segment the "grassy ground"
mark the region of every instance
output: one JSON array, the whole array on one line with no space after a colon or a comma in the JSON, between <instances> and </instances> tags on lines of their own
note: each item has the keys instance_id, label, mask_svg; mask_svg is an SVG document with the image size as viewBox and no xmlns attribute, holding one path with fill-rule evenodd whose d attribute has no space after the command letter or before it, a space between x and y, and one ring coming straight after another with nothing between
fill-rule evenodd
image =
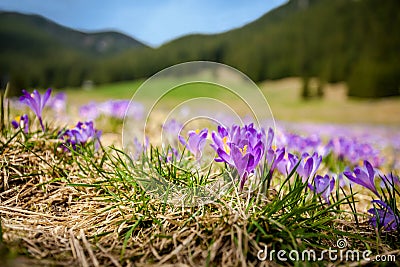
<instances>
[{"instance_id":1,"label":"grassy ground","mask_svg":"<svg viewBox=\"0 0 400 267\"><path fill-rule=\"evenodd\" d=\"M149 174L169 179L173 184L192 181L198 175L186 166L189 161L166 163L161 161L155 151L138 162L130 163L121 152L109 148L95 152L89 147L78 152L65 153L57 146L56 131L48 130L45 134L37 133L26 135L18 134L2 140L0 164L4 167L0 197L2 266L268 266L291 265L301 266L352 265L369 265L369 261L364 260L348 262L342 258L330 259L326 256L320 260L260 260L256 255L267 247L271 250L301 251L312 250L320 256L323 250L337 247L337 240L347 240L344 250L371 250L373 261L376 254L400 256L398 234L381 231L373 231L359 205L348 190L334 193L332 205L327 205L308 191L297 175L285 177L275 174L270 187L261 186L255 191L238 192L234 187L221 197L209 204L191 207L168 203L143 188L138 180ZM217 176L229 176L234 174L217 168ZM357 214L352 213L357 208Z\"/></svg>"},{"instance_id":2,"label":"grassy ground","mask_svg":"<svg viewBox=\"0 0 400 267\"><path fill-rule=\"evenodd\" d=\"M165 155L155 150L149 151L136 161L132 160L117 148L103 147L95 151L91 143L75 151L61 150L58 134L62 122L49 120L49 126L44 133L32 126L28 135L9 129L0 136L0 162L2 179L0 186L0 266L272 266L285 265L306 266L371 265L369 261L346 261L339 258L331 261L327 255L320 261L273 260L263 262L256 255L267 246L269 250L302 251L313 249L319 255L326 249L338 247L337 241L345 239L347 245L340 251L359 250L371 250L373 261L378 254L400 257L400 244L398 231L390 232L374 228L369 224L366 209L374 195L359 186L355 196L352 188L336 189L331 195L331 204L327 204L309 190L294 171L285 176L276 172L270 175L266 173L269 167L265 164L262 170L258 170L242 192L234 185L213 201L199 206L183 205L166 201L163 194L171 190L171 184L176 188L185 188L187 184L194 191L221 178L229 181L238 175L230 168L216 164L208 171L196 169L190 153L185 154L182 160L170 162L164 161ZM299 99L300 80L292 78L259 84L278 120L374 124L399 125L400 98L375 101L349 100L343 96L344 85L329 85L324 99L305 102ZM67 90L70 105L77 107L90 101L130 98L141 81L100 86L84 92L73 88ZM177 90L171 98L178 100L204 95L226 97L218 88L208 87L199 92L199 85L193 85L190 90ZM324 173L350 163L328 155L323 161L320 172ZM154 177L163 187L147 188L140 181L144 177ZM400 193L394 190L389 197L399 202ZM50 118L52 114L47 113L45 118ZM148 94L150 100L155 96Z\"/></svg>"}]
</instances>

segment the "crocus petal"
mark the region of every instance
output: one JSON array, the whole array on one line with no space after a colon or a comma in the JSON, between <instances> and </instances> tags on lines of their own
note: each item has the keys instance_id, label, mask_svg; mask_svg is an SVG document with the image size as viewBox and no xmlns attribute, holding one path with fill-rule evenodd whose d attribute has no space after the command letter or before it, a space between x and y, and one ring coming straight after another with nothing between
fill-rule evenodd
<instances>
[{"instance_id":1,"label":"crocus petal","mask_svg":"<svg viewBox=\"0 0 400 267\"><path fill-rule=\"evenodd\" d=\"M217 133L213 132L211 136L213 141L217 148L223 148L224 145L221 137L220 136L219 137Z\"/></svg>"},{"instance_id":2,"label":"crocus petal","mask_svg":"<svg viewBox=\"0 0 400 267\"><path fill-rule=\"evenodd\" d=\"M218 126L217 130L218 129L219 136L222 138L226 136L228 136L228 132L226 128L221 126Z\"/></svg>"},{"instance_id":3,"label":"crocus petal","mask_svg":"<svg viewBox=\"0 0 400 267\"><path fill-rule=\"evenodd\" d=\"M268 135L266 145L267 148L270 148L272 144L274 136L274 132L270 127L268 130Z\"/></svg>"},{"instance_id":4,"label":"crocus petal","mask_svg":"<svg viewBox=\"0 0 400 267\"><path fill-rule=\"evenodd\" d=\"M186 141L185 138L184 138L181 136L178 137L178 138L181 144L185 146L186 145Z\"/></svg>"},{"instance_id":5,"label":"crocus petal","mask_svg":"<svg viewBox=\"0 0 400 267\"><path fill-rule=\"evenodd\" d=\"M16 129L20 128L19 127L19 123L17 121L13 120L11 123L13 128Z\"/></svg>"},{"instance_id":6,"label":"crocus petal","mask_svg":"<svg viewBox=\"0 0 400 267\"><path fill-rule=\"evenodd\" d=\"M50 96L52 91L51 88L48 88L44 94L41 100L41 109L43 109L49 99Z\"/></svg>"},{"instance_id":7,"label":"crocus petal","mask_svg":"<svg viewBox=\"0 0 400 267\"><path fill-rule=\"evenodd\" d=\"M369 172L367 168L365 170L359 167L357 167L353 170L354 175L350 172L345 170L344 174L349 180L366 188L370 190L378 196L379 196L379 194L374 183L375 179L375 174L372 174L372 176L369 176Z\"/></svg>"},{"instance_id":8,"label":"crocus petal","mask_svg":"<svg viewBox=\"0 0 400 267\"><path fill-rule=\"evenodd\" d=\"M232 160L230 155L229 155L222 149L218 148L217 151L218 156L224 161L229 164L232 165L234 164Z\"/></svg>"},{"instance_id":9,"label":"crocus petal","mask_svg":"<svg viewBox=\"0 0 400 267\"><path fill-rule=\"evenodd\" d=\"M357 179L356 178L353 174L353 173L349 171L346 171L342 173L349 179L349 180L355 182L353 181Z\"/></svg>"},{"instance_id":10,"label":"crocus petal","mask_svg":"<svg viewBox=\"0 0 400 267\"><path fill-rule=\"evenodd\" d=\"M31 108L33 112L34 112L37 117L41 117L41 114L40 109L38 104L33 97L28 94L29 95L25 95L20 98L20 101L25 104L30 108Z\"/></svg>"},{"instance_id":11,"label":"crocus petal","mask_svg":"<svg viewBox=\"0 0 400 267\"><path fill-rule=\"evenodd\" d=\"M232 148L232 159L238 172L240 177L243 177L244 174L247 168L247 167L249 160L249 154L244 154L246 155L242 156L242 153L239 148L235 145Z\"/></svg>"},{"instance_id":12,"label":"crocus petal","mask_svg":"<svg viewBox=\"0 0 400 267\"><path fill-rule=\"evenodd\" d=\"M255 167L257 162L255 160L253 155L249 154L247 155L249 155L246 169L248 172L252 172L253 171Z\"/></svg>"},{"instance_id":13,"label":"crocus petal","mask_svg":"<svg viewBox=\"0 0 400 267\"><path fill-rule=\"evenodd\" d=\"M365 166L368 173L368 176L373 179L375 175L375 172L372 166L369 162L365 160L364 162L364 166Z\"/></svg>"},{"instance_id":14,"label":"crocus petal","mask_svg":"<svg viewBox=\"0 0 400 267\"><path fill-rule=\"evenodd\" d=\"M304 171L303 176L304 174L303 179L305 180L309 178L312 170L313 164L313 160L312 158L308 158L304 166Z\"/></svg>"}]
</instances>

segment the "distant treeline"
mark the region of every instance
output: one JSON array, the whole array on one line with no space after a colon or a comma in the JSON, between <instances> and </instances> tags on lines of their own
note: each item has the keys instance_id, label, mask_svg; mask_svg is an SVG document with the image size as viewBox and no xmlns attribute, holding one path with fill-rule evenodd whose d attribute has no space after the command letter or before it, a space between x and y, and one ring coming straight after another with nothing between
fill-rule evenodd
<instances>
[{"instance_id":1,"label":"distant treeline","mask_svg":"<svg viewBox=\"0 0 400 267\"><path fill-rule=\"evenodd\" d=\"M96 84L147 77L166 67L182 62L194 60L208 60L220 62L236 67L255 81L293 76L303 76L306 86L308 78L315 77L319 78L321 89L326 82L347 81L349 88L349 95L360 97L379 97L400 95L400 1L396 0L334 0L295 0L288 3L268 13L256 21L241 28L217 35L191 35L173 41L155 49L144 46L129 49L110 55L97 55L72 49L64 50L47 48L43 50L29 42L29 37L21 37L21 41L25 40L23 50L30 46L30 52L1 54L1 72L9 73L14 87L51 86L57 87L78 86L85 80L91 80Z\"/></svg>"}]
</instances>

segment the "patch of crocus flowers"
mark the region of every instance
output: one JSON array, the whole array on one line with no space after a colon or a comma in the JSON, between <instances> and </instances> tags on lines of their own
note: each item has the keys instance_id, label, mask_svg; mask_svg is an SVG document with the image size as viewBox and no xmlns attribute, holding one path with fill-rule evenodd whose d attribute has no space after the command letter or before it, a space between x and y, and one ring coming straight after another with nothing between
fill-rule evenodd
<instances>
[{"instance_id":1,"label":"patch of crocus flowers","mask_svg":"<svg viewBox=\"0 0 400 267\"><path fill-rule=\"evenodd\" d=\"M71 148L76 151L78 146L83 146L90 142L94 142L96 149L98 148L99 144L99 140L101 135L101 131L95 129L92 121L87 122L79 122L73 127L64 131L59 132L59 135L63 142L62 146L67 150Z\"/></svg>"},{"instance_id":2,"label":"patch of crocus flowers","mask_svg":"<svg viewBox=\"0 0 400 267\"><path fill-rule=\"evenodd\" d=\"M179 136L180 141L194 156L198 161L201 156L207 139L211 141L211 146L215 152L215 162L221 162L226 164L233 170L237 177L240 190L244 189L249 178L254 175L263 175L263 169L268 168L267 173L271 176L275 170L284 175L295 172L313 193L329 205L331 204L331 193L335 190L335 186L359 185L371 191L379 199L371 201L375 207L367 211L374 216L369 221L375 227L382 227L388 231L400 228L400 214L398 208L390 202L390 198L385 198L382 193L384 188L399 190L399 178L392 174L383 177L378 170L374 168L369 161L364 160L361 166L355 166L352 172L348 166L343 172L337 174L331 173L324 164L323 157L316 152L310 154L306 152L298 156L297 148L301 145L293 145L293 143L301 143L302 149L307 149L307 143L314 148L322 145L317 138L312 142L305 141L294 135L285 136L286 140L293 136L297 141L291 142L293 149L282 147L277 148L273 144L274 132L271 128L266 131L262 129L258 129L252 124L242 126L234 125L232 127L218 126L217 131L213 131L210 136L207 129L188 132L188 137ZM331 153L341 155L334 147L332 139L322 150L326 156ZM365 146L360 154L375 151ZM343 183L343 176L349 180ZM382 181L379 189L378 180Z\"/></svg>"},{"instance_id":3,"label":"patch of crocus flowers","mask_svg":"<svg viewBox=\"0 0 400 267\"><path fill-rule=\"evenodd\" d=\"M144 106L140 103L124 99L119 100L110 100L102 102L91 102L85 105L81 106L79 110L80 116L89 120L94 120L101 116L104 116L117 119L123 119L125 115L134 119L139 120L143 118L144 110Z\"/></svg>"},{"instance_id":4,"label":"patch of crocus flowers","mask_svg":"<svg viewBox=\"0 0 400 267\"><path fill-rule=\"evenodd\" d=\"M42 132L46 132L47 130L43 121L43 111L48 104L53 110L60 111L65 110L65 101L66 97L64 93L58 93L55 97L51 98L51 94L52 90L50 88L42 95L36 90L30 93L23 89L23 94L20 98L20 102L30 108L35 115L39 122ZM90 142L94 142L96 148L98 147L101 134L101 132L95 129L92 121L85 122L78 122L74 127L59 132L59 138L62 142L61 146L68 151L71 147L75 151L79 146L83 146ZM27 113L17 117L10 123L14 129L22 129L26 134L29 133L29 119Z\"/></svg>"},{"instance_id":5,"label":"patch of crocus flowers","mask_svg":"<svg viewBox=\"0 0 400 267\"><path fill-rule=\"evenodd\" d=\"M202 159L204 150L208 142L215 153L214 162L224 163L230 170L238 185L239 190L245 190L246 186L253 177L262 179L267 178L269 183L273 174L287 176L293 174L297 175L310 191L328 205L333 201L332 193L337 185L341 187L358 185L370 191L374 196L372 202L373 207L367 211L372 215L369 223L375 227L390 231L400 229L400 212L396 205L396 198L387 196L399 194L400 178L392 173L384 175L376 168L381 166L384 161L379 152L369 144L360 142L353 138L334 136L325 145L316 134L305 137L296 134L275 132L271 128L267 130L259 129L251 123L242 126L234 125L230 127L219 125L215 132L207 129L188 131L187 136L179 136L178 140L192 154L194 159L198 162ZM92 120L101 115L121 119L126 115L138 120L143 117L143 106L139 103L131 103L127 100L112 100L101 103L92 103L81 107L80 112L88 121L79 122L72 127L58 132L58 137L61 145L65 151L76 150L90 143L94 143L95 147L99 146L101 132L95 128ZM42 133L47 131L43 118L43 112L46 106L51 108L56 112L65 110L66 94L60 93L51 98L51 89L47 89L42 96L36 89L31 94L23 89L23 94L20 98L20 103L29 107L38 120ZM11 123L12 127L28 134L34 120L30 114L24 114L15 118ZM177 146L179 142L171 143L161 160L172 162L179 157L178 151L172 146ZM162 127L164 131L175 136L183 127L178 121L173 120ZM136 137L132 137L138 153L133 158L138 158L149 146L147 138L143 146ZM327 162L328 157L333 157L336 162L340 162L341 166L332 169Z\"/></svg>"},{"instance_id":6,"label":"patch of crocus flowers","mask_svg":"<svg viewBox=\"0 0 400 267\"><path fill-rule=\"evenodd\" d=\"M237 170L240 180L240 189L242 189L249 175L253 174L260 161L264 155L266 148L266 143L270 143L271 140L265 141L265 132L262 130L255 130L253 123L242 127L235 125L230 128L228 127L218 126L218 131L212 133L213 144L211 144L212 147L216 152L218 156L215 160L217 162L224 162L235 168Z\"/></svg>"}]
</instances>

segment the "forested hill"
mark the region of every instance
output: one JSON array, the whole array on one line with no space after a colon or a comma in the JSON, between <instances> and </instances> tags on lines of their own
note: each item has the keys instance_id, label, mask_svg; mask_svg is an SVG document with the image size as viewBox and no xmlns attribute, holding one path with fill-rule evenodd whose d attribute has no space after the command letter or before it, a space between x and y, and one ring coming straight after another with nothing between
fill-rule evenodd
<instances>
[{"instance_id":1,"label":"forested hill","mask_svg":"<svg viewBox=\"0 0 400 267\"><path fill-rule=\"evenodd\" d=\"M96 55L112 55L130 48L143 47L145 45L128 36L115 32L108 32L86 33L74 30L55 23L43 17L36 15L28 15L12 12L0 12L1 41L0 45L1 51L6 50L10 52L32 53L32 55L49 52L55 49L65 49L76 50L80 52Z\"/></svg>"},{"instance_id":2,"label":"forested hill","mask_svg":"<svg viewBox=\"0 0 400 267\"><path fill-rule=\"evenodd\" d=\"M146 77L170 65L191 60L210 60L225 63L235 67L247 74L255 81L293 76L312 77L319 77L321 82L348 81L350 95L366 97L400 95L400 4L399 0L387 0L383 1L373 0L292 0L244 27L216 35L190 35L172 41L156 49L145 47L133 47L106 57L97 55L95 61L85 62L81 57L78 71L81 79L90 79L97 83ZM56 76L47 75L43 81L58 86L64 86L72 81L57 81ZM60 66L56 66L48 71L57 73ZM3 49L1 58L3 61Z\"/></svg>"},{"instance_id":3,"label":"forested hill","mask_svg":"<svg viewBox=\"0 0 400 267\"><path fill-rule=\"evenodd\" d=\"M11 79L12 84L17 88L24 87L38 86L42 87L51 86L63 87L69 85L81 85L83 80L90 78L98 61L106 59L131 49L146 48L144 44L126 35L117 32L109 31L88 33L75 30L58 24L38 15L29 15L12 12L0 12L0 73L3 79Z\"/></svg>"}]
</instances>

